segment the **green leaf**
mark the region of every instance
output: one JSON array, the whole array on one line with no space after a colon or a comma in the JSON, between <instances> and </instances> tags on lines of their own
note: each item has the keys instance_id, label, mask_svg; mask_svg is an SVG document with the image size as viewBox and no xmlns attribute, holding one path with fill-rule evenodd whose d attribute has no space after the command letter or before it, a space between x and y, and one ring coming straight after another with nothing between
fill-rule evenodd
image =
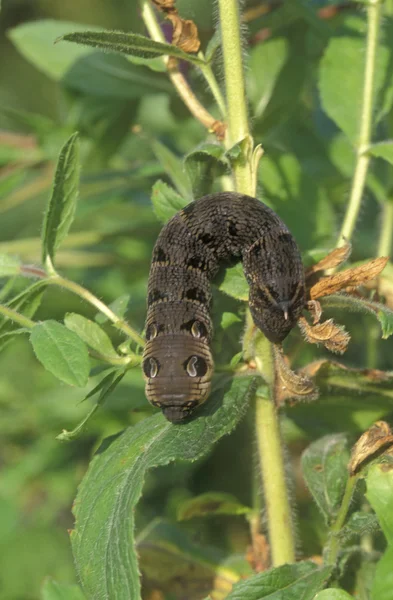
<instances>
[{"instance_id":1,"label":"green leaf","mask_svg":"<svg viewBox=\"0 0 393 600\"><path fill-rule=\"evenodd\" d=\"M178 509L177 516L178 520L185 520L197 517L202 517L208 515L241 515L250 513L252 509L240 503L233 495L219 492L208 492L187 500L180 505Z\"/></svg>"},{"instance_id":2,"label":"green leaf","mask_svg":"<svg viewBox=\"0 0 393 600\"><path fill-rule=\"evenodd\" d=\"M255 118L259 118L263 113L269 102L273 94L274 88L281 71L288 59L289 53L289 43L287 39L277 37L266 41L262 44L258 44L252 49L250 54L249 77L250 99L253 105Z\"/></svg>"},{"instance_id":3,"label":"green leaf","mask_svg":"<svg viewBox=\"0 0 393 600\"><path fill-rule=\"evenodd\" d=\"M185 173L182 160L178 157L170 150L165 146L156 140L152 142L152 149L157 158L179 193L182 196L189 201L192 200L190 182L186 173Z\"/></svg>"},{"instance_id":4,"label":"green leaf","mask_svg":"<svg viewBox=\"0 0 393 600\"><path fill-rule=\"evenodd\" d=\"M364 82L366 35L364 31L363 36L355 35L340 35L331 39L320 64L320 73L319 86L323 108L329 116L348 137L353 143L357 142L360 128L361 106ZM392 102L391 50L388 40L386 46L381 39L376 56L375 80L374 88L377 99L377 120L383 116L389 109ZM344 21L344 25L358 21L362 25L362 20L350 17L350 20ZM391 33L391 28L387 26L386 40Z\"/></svg>"},{"instance_id":5,"label":"green leaf","mask_svg":"<svg viewBox=\"0 0 393 600\"><path fill-rule=\"evenodd\" d=\"M204 64L204 61L193 55L185 53L179 48L173 45L154 41L151 39L137 34L127 33L119 31L84 31L64 35L60 39L67 41L102 49L108 51L144 58L152 58L167 55L196 64Z\"/></svg>"},{"instance_id":6,"label":"green leaf","mask_svg":"<svg viewBox=\"0 0 393 600\"><path fill-rule=\"evenodd\" d=\"M42 589L41 596L41 600L85 600L85 597L79 587L75 585L68 585L63 583L59 583L50 578L45 581Z\"/></svg>"},{"instance_id":7,"label":"green leaf","mask_svg":"<svg viewBox=\"0 0 393 600\"><path fill-rule=\"evenodd\" d=\"M151 523L138 535L137 548L141 571L145 582L160 582L160 592L171 594L184 598L200 598L207 589L221 588L228 589L243 576L249 576L251 569L245 561L232 561L222 550L204 545L203 547L192 541L185 531L178 526L158 518ZM177 595L178 589L181 595Z\"/></svg>"},{"instance_id":8,"label":"green leaf","mask_svg":"<svg viewBox=\"0 0 393 600\"><path fill-rule=\"evenodd\" d=\"M343 495L348 476L348 472L347 467L349 459L349 453L347 447L347 441L344 435L337 434L323 437L310 445L302 455L302 468L304 477L307 485L317 504L327 521L332 518L338 509Z\"/></svg>"},{"instance_id":9,"label":"green leaf","mask_svg":"<svg viewBox=\"0 0 393 600\"><path fill-rule=\"evenodd\" d=\"M40 305L46 286L46 282L40 281L33 284L24 290L8 302L8 306L23 315L29 318L33 317ZM8 319L2 318L0 316L0 348L3 348L6 343L10 340L13 334L18 335L21 331L18 324L15 323Z\"/></svg>"},{"instance_id":10,"label":"green leaf","mask_svg":"<svg viewBox=\"0 0 393 600\"><path fill-rule=\"evenodd\" d=\"M173 94L173 87L164 76L160 76L141 66L136 66L130 63L125 57L99 52L94 52L79 59L72 65L63 78L62 82L72 89L100 97L110 97L124 99L131 99L140 98L147 94L160 93Z\"/></svg>"},{"instance_id":11,"label":"green leaf","mask_svg":"<svg viewBox=\"0 0 393 600\"><path fill-rule=\"evenodd\" d=\"M66 73L73 63L81 57L92 52L90 49L76 46L64 45L55 45L55 41L64 34L79 30L84 30L87 26L72 22L45 19L25 23L9 30L8 35L11 40L23 57L50 78L59 81Z\"/></svg>"},{"instance_id":12,"label":"green leaf","mask_svg":"<svg viewBox=\"0 0 393 600\"><path fill-rule=\"evenodd\" d=\"M96 403L78 425L71 431L64 430L55 438L62 441L70 441L78 437L84 430L88 422L97 410L114 391L125 375L125 371L122 371L116 368L110 370L92 390L87 394L83 400L84 401L90 398L99 392L99 396Z\"/></svg>"},{"instance_id":13,"label":"green leaf","mask_svg":"<svg viewBox=\"0 0 393 600\"><path fill-rule=\"evenodd\" d=\"M335 588L329 588L320 592L316 595L314 600L351 600L354 598L343 590Z\"/></svg>"},{"instance_id":14,"label":"green leaf","mask_svg":"<svg viewBox=\"0 0 393 600\"><path fill-rule=\"evenodd\" d=\"M16 257L5 254L0 254L0 277L9 277L20 274L21 261Z\"/></svg>"},{"instance_id":15,"label":"green leaf","mask_svg":"<svg viewBox=\"0 0 393 600\"><path fill-rule=\"evenodd\" d=\"M172 188L159 179L154 185L152 189L152 201L155 213L157 217L162 223L166 223L171 218L180 210L187 205L187 201Z\"/></svg>"},{"instance_id":16,"label":"green leaf","mask_svg":"<svg viewBox=\"0 0 393 600\"><path fill-rule=\"evenodd\" d=\"M44 264L48 264L50 268L53 268L55 253L60 243L64 240L73 221L79 189L79 174L80 170L79 159L79 143L78 134L74 133L65 144L60 152L55 175L52 193L44 219L42 237L42 259Z\"/></svg>"},{"instance_id":17,"label":"green leaf","mask_svg":"<svg viewBox=\"0 0 393 600\"><path fill-rule=\"evenodd\" d=\"M384 462L371 465L367 473L366 479L367 489L366 496L377 516L383 532L389 544L393 545L393 513L392 509L393 503L393 466L392 462Z\"/></svg>"},{"instance_id":18,"label":"green leaf","mask_svg":"<svg viewBox=\"0 0 393 600\"><path fill-rule=\"evenodd\" d=\"M312 600L328 578L331 572L331 567L318 568L313 562L300 562L295 564L287 564L253 576L236 584L233 589L226 598L226 600L261 600L264 598L271 600Z\"/></svg>"},{"instance_id":19,"label":"green leaf","mask_svg":"<svg viewBox=\"0 0 393 600\"><path fill-rule=\"evenodd\" d=\"M199 198L211 192L211 189L214 182L215 178L231 172L230 164L225 154L224 148L220 144L204 143L185 157L185 168L192 186L193 194L195 199Z\"/></svg>"},{"instance_id":20,"label":"green leaf","mask_svg":"<svg viewBox=\"0 0 393 600\"><path fill-rule=\"evenodd\" d=\"M130 299L130 294L123 294L117 298L113 302L109 304L109 308L121 319L125 316ZM108 317L101 313L97 313L95 316L95 321L100 324L102 324L108 321Z\"/></svg>"},{"instance_id":21,"label":"green leaf","mask_svg":"<svg viewBox=\"0 0 393 600\"><path fill-rule=\"evenodd\" d=\"M109 337L102 329L99 325L81 315L74 313L70 313L65 316L64 322L67 328L74 332L89 346L95 350L101 355L106 356L109 358L118 358L118 354L115 350Z\"/></svg>"},{"instance_id":22,"label":"green leaf","mask_svg":"<svg viewBox=\"0 0 393 600\"><path fill-rule=\"evenodd\" d=\"M392 567L393 561L393 546L389 546L383 556L377 564L371 592L371 600L392 600L393 580L393 571ZM389 510L391 511L391 505Z\"/></svg>"},{"instance_id":23,"label":"green leaf","mask_svg":"<svg viewBox=\"0 0 393 600\"><path fill-rule=\"evenodd\" d=\"M368 533L373 533L379 529L377 518L375 514L370 512L369 513L361 512L353 512L345 525L341 530L339 534L340 540L347 542Z\"/></svg>"},{"instance_id":24,"label":"green leaf","mask_svg":"<svg viewBox=\"0 0 393 600\"><path fill-rule=\"evenodd\" d=\"M219 289L223 292L237 299L247 302L249 294L249 287L245 277L241 263L239 263L234 266L226 269L225 273L222 280L219 284Z\"/></svg>"},{"instance_id":25,"label":"green leaf","mask_svg":"<svg viewBox=\"0 0 393 600\"><path fill-rule=\"evenodd\" d=\"M321 299L322 307L337 308L370 314L377 318L380 323L382 331L382 339L386 339L393 334L393 311L386 307L385 305L362 298L357 297L339 293L341 294L334 294Z\"/></svg>"},{"instance_id":26,"label":"green leaf","mask_svg":"<svg viewBox=\"0 0 393 600\"><path fill-rule=\"evenodd\" d=\"M140 588L137 559L134 547L134 508L140 497L146 472L153 467L164 465L176 460L193 461L205 455L216 441L233 429L245 412L253 383L251 378L238 378L231 381L225 395L223 388L213 394L191 422L180 425L169 424L161 413L146 419L127 430L111 444L106 443L90 464L88 472L80 487L75 506L76 525L71 537L74 555L84 591L90 597L111 600L115 597L139 598Z\"/></svg>"},{"instance_id":27,"label":"green leaf","mask_svg":"<svg viewBox=\"0 0 393 600\"><path fill-rule=\"evenodd\" d=\"M30 340L37 358L47 370L51 372L57 378L69 384L79 387L84 387L88 380L90 366L88 352L86 346L78 336L61 324L53 320L47 320L35 325L31 333Z\"/></svg>"},{"instance_id":28,"label":"green leaf","mask_svg":"<svg viewBox=\"0 0 393 600\"><path fill-rule=\"evenodd\" d=\"M314 438L328 432L335 432L349 431L357 434L362 433L376 421L382 418L392 410L393 395L393 375L380 371L366 371L362 369L350 369L338 363L326 360L305 369L305 374L312 377L315 384L319 391L319 396L317 400L309 404L301 403L288 408L288 414L295 423Z\"/></svg>"},{"instance_id":29,"label":"green leaf","mask_svg":"<svg viewBox=\"0 0 393 600\"><path fill-rule=\"evenodd\" d=\"M374 156L382 158L391 164L393 164L393 140L387 140L377 143L373 144L368 148L368 152Z\"/></svg>"}]
</instances>

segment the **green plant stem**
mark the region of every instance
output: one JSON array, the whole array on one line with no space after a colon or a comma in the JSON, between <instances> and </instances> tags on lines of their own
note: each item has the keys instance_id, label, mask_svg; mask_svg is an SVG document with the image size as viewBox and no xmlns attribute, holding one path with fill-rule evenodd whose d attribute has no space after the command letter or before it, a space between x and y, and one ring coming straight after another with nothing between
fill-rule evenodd
<instances>
[{"instance_id":1,"label":"green plant stem","mask_svg":"<svg viewBox=\"0 0 393 600\"><path fill-rule=\"evenodd\" d=\"M359 477L357 474L348 478L342 502L335 521L330 530L330 539L326 555L326 564L336 564L337 559L340 548L340 541L338 535L345 523L355 488Z\"/></svg>"},{"instance_id":2,"label":"green plant stem","mask_svg":"<svg viewBox=\"0 0 393 600\"><path fill-rule=\"evenodd\" d=\"M239 4L238 0L218 0L224 62L225 82L228 118L227 145L231 146L243 141L242 154L234 165L234 172L237 191L253 196L256 192L253 188L253 178L251 161L252 153L252 139L250 135L245 90L241 44Z\"/></svg>"},{"instance_id":3,"label":"green plant stem","mask_svg":"<svg viewBox=\"0 0 393 600\"><path fill-rule=\"evenodd\" d=\"M392 243L393 231L393 198L389 198L383 205L382 216L382 223L378 247L377 256L391 256Z\"/></svg>"},{"instance_id":4,"label":"green plant stem","mask_svg":"<svg viewBox=\"0 0 393 600\"><path fill-rule=\"evenodd\" d=\"M80 285L57 274L49 277L45 282L49 285L55 285L71 291L89 303L110 320L115 326L118 329L124 333L138 345L144 347L144 341L142 337L128 325L125 321L121 319L104 303L93 294Z\"/></svg>"},{"instance_id":5,"label":"green plant stem","mask_svg":"<svg viewBox=\"0 0 393 600\"><path fill-rule=\"evenodd\" d=\"M215 119L204 107L195 96L187 81L177 67L178 61L171 59L167 56L163 56L163 61L168 71L169 76L173 84L181 98L195 118L199 120L209 131L214 131L220 137L223 135L224 125ZM143 20L151 38L156 41L166 43L164 35L157 20L154 10L149 0L140 0L141 10ZM213 96L218 89L212 89ZM213 73L210 74L213 78Z\"/></svg>"},{"instance_id":6,"label":"green plant stem","mask_svg":"<svg viewBox=\"0 0 393 600\"><path fill-rule=\"evenodd\" d=\"M206 81L207 82L223 118L226 119L227 113L226 105L218 83L210 64L206 63L204 64L198 65ZM204 54L199 51L198 55L201 59L205 60Z\"/></svg>"},{"instance_id":7,"label":"green plant stem","mask_svg":"<svg viewBox=\"0 0 393 600\"><path fill-rule=\"evenodd\" d=\"M381 8L382 0L370 0L368 4L368 22L365 70L361 117L359 138L356 153L356 165L351 187L350 198L343 223L338 240L337 245L340 246L346 242L351 240L358 216L365 185L370 158L368 154L368 149L371 139L374 96L374 88L376 59L381 17Z\"/></svg>"},{"instance_id":8,"label":"green plant stem","mask_svg":"<svg viewBox=\"0 0 393 600\"><path fill-rule=\"evenodd\" d=\"M35 323L30 319L21 314L14 310L9 307L0 304L0 314L26 328L30 329L34 327Z\"/></svg>"},{"instance_id":9,"label":"green plant stem","mask_svg":"<svg viewBox=\"0 0 393 600\"><path fill-rule=\"evenodd\" d=\"M259 331L255 339L255 326L248 312L246 329L243 340L244 353L247 361L254 356L257 366L269 389L269 397L259 394L256 398L256 433L260 466L267 514L269 538L273 566L295 561L295 548L291 512L286 484L284 460L278 415L275 406L274 394L275 368L271 343ZM254 157L253 144L249 129L243 70L240 30L240 18L238 0L218 0L223 50L228 117L227 144L232 145L244 140L241 158L234 164L234 171L237 191L255 197L256 175L259 159L262 154L262 147L258 148Z\"/></svg>"},{"instance_id":10,"label":"green plant stem","mask_svg":"<svg viewBox=\"0 0 393 600\"><path fill-rule=\"evenodd\" d=\"M269 540L271 551L272 566L277 566L295 561L295 549L291 510L289 502L286 484L283 449L279 427L279 422L275 406L270 397L266 398L257 394L256 401L256 423L258 446L258 451L263 483L268 526Z\"/></svg>"}]
</instances>

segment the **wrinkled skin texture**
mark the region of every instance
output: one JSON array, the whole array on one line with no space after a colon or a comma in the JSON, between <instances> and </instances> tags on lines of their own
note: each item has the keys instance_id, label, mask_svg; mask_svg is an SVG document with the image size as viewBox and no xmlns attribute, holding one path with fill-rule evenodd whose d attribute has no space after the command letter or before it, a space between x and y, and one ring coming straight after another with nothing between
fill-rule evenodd
<instances>
[{"instance_id":1,"label":"wrinkled skin texture","mask_svg":"<svg viewBox=\"0 0 393 600\"><path fill-rule=\"evenodd\" d=\"M146 322L146 343L143 360L147 399L154 405L160 407L168 420L175 423L185 420L195 408L207 399L214 367L210 346L212 327L210 315L211 296L210 283L222 264L241 260L250 289L249 304L254 322L270 341L276 343L283 341L295 324L305 305L304 271L298 247L292 235L281 219L271 209L255 198L231 192L224 192L206 196L190 204L174 216L163 228L154 247L148 285L148 310Z\"/></svg>"}]
</instances>

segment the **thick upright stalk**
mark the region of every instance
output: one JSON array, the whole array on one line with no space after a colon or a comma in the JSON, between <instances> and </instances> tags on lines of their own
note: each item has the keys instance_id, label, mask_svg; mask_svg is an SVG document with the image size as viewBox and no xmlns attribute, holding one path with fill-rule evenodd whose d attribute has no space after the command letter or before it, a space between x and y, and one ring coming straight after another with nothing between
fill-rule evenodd
<instances>
[{"instance_id":1,"label":"thick upright stalk","mask_svg":"<svg viewBox=\"0 0 393 600\"><path fill-rule=\"evenodd\" d=\"M283 448L279 428L279 422L274 404L270 399L258 395L256 399L256 425L258 433L258 451L263 483L268 526L269 540L271 551L272 566L278 566L285 563L295 562L295 550L292 519L291 508L289 502L286 484Z\"/></svg>"},{"instance_id":2,"label":"thick upright stalk","mask_svg":"<svg viewBox=\"0 0 393 600\"><path fill-rule=\"evenodd\" d=\"M393 231L393 198L389 198L384 204L382 212L382 222L380 236L377 253L377 256L391 256L392 245Z\"/></svg>"},{"instance_id":3,"label":"thick upright stalk","mask_svg":"<svg viewBox=\"0 0 393 600\"><path fill-rule=\"evenodd\" d=\"M291 514L286 486L284 462L278 415L275 407L274 394L275 368L272 352L272 346L262 334L258 333L255 345L253 336L254 326L249 314L243 342L245 355L249 357L255 356L257 367L269 389L268 397L256 395L256 434L267 516L269 537L273 567L294 561L295 555ZM236 190L255 197L256 174L258 159L261 154L260 149L254 165L252 140L249 128L245 90L240 32L239 0L218 0L224 62L228 125L227 133L229 146L244 140L242 155L234 166Z\"/></svg>"},{"instance_id":4,"label":"thick upright stalk","mask_svg":"<svg viewBox=\"0 0 393 600\"><path fill-rule=\"evenodd\" d=\"M370 0L368 4L368 22L366 56L365 71L360 128L359 137L356 154L356 164L351 189L350 197L347 209L337 244L339 246L345 242L351 240L358 216L361 204L370 158L367 152L371 139L374 96L374 91L376 59L381 17L381 0Z\"/></svg>"},{"instance_id":5,"label":"thick upright stalk","mask_svg":"<svg viewBox=\"0 0 393 600\"><path fill-rule=\"evenodd\" d=\"M237 191L254 196L251 160L252 152L252 142L249 129L244 79L240 31L239 0L218 0L224 64L228 127L227 132L228 139L227 144L231 146L244 140L242 154L234 166L234 172Z\"/></svg>"}]
</instances>

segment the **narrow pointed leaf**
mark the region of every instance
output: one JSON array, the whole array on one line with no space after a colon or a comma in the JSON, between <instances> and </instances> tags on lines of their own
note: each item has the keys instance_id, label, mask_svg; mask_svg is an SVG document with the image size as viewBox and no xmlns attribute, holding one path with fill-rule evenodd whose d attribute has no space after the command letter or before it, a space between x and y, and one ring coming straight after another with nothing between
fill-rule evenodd
<instances>
[{"instance_id":1,"label":"narrow pointed leaf","mask_svg":"<svg viewBox=\"0 0 393 600\"><path fill-rule=\"evenodd\" d=\"M353 596L349 595L346 591L336 588L331 588L323 590L316 595L314 600L349 600L353 599Z\"/></svg>"},{"instance_id":2,"label":"narrow pointed leaf","mask_svg":"<svg viewBox=\"0 0 393 600\"><path fill-rule=\"evenodd\" d=\"M65 238L72 223L75 211L79 188L79 174L80 170L79 159L79 143L78 134L74 133L69 139L62 148L59 157L55 175L52 193L47 209L43 224L42 241L42 259L44 264L49 263L53 266L56 251L58 247Z\"/></svg>"},{"instance_id":3,"label":"narrow pointed leaf","mask_svg":"<svg viewBox=\"0 0 393 600\"><path fill-rule=\"evenodd\" d=\"M241 515L249 513L253 510L242 504L233 495L219 492L209 492L187 500L180 505L177 512L177 516L178 520L185 520L197 517L201 517L209 515Z\"/></svg>"},{"instance_id":4,"label":"narrow pointed leaf","mask_svg":"<svg viewBox=\"0 0 393 600\"><path fill-rule=\"evenodd\" d=\"M88 352L86 346L79 336L72 331L68 330L65 326L53 320L48 320L36 324L32 330L30 338L34 351L38 359L47 370L51 372L54 376L68 384L80 387L84 387L88 380L90 366Z\"/></svg>"},{"instance_id":5,"label":"narrow pointed leaf","mask_svg":"<svg viewBox=\"0 0 393 600\"><path fill-rule=\"evenodd\" d=\"M382 332L382 338L386 339L393 334L393 311L384 305L364 298L355 297L348 294L333 294L322 299L321 303L323 307L331 307L366 313L370 314L377 318L381 326Z\"/></svg>"},{"instance_id":6,"label":"narrow pointed leaf","mask_svg":"<svg viewBox=\"0 0 393 600\"><path fill-rule=\"evenodd\" d=\"M100 48L107 51L145 58L152 58L167 55L196 64L202 64L205 62L194 55L187 54L177 47L172 45L154 41L147 37L141 35L116 31L84 31L64 35L61 39L67 41L96 48Z\"/></svg>"},{"instance_id":7,"label":"narrow pointed leaf","mask_svg":"<svg viewBox=\"0 0 393 600\"><path fill-rule=\"evenodd\" d=\"M162 223L165 223L187 204L187 201L172 188L159 179L154 185L152 191L152 201L155 214Z\"/></svg>"},{"instance_id":8,"label":"narrow pointed leaf","mask_svg":"<svg viewBox=\"0 0 393 600\"><path fill-rule=\"evenodd\" d=\"M317 504L327 521L334 515L339 507L348 477L348 472L347 467L349 459L349 453L347 447L347 441L344 435L337 434L324 437L311 444L302 455L302 469L307 485Z\"/></svg>"},{"instance_id":9,"label":"narrow pointed leaf","mask_svg":"<svg viewBox=\"0 0 393 600\"><path fill-rule=\"evenodd\" d=\"M170 424L161 413L148 418L129 428L111 444L106 443L91 463L89 470L80 487L75 506L76 525L71 537L73 550L83 589L89 597L110 600L117 598L140 598L139 570L134 545L134 509L141 495L145 475L150 468L167 464L176 460L193 461L206 454L215 441L232 430L245 412L253 383L251 378L239 378L228 382L228 391L221 390L212 396L192 421L181 425Z\"/></svg>"},{"instance_id":10,"label":"narrow pointed leaf","mask_svg":"<svg viewBox=\"0 0 393 600\"><path fill-rule=\"evenodd\" d=\"M331 573L331 567L318 568L313 562L300 562L295 564L287 564L253 576L236 584L233 589L226 598L226 600L261 600L265 598L271 600L313 600L316 593L321 589Z\"/></svg>"},{"instance_id":11,"label":"narrow pointed leaf","mask_svg":"<svg viewBox=\"0 0 393 600\"><path fill-rule=\"evenodd\" d=\"M373 464L369 469L366 478L367 489L366 496L375 512L383 532L387 540L388 544L393 545L393 513L391 509L393 502L393 462L382 463Z\"/></svg>"},{"instance_id":12,"label":"narrow pointed leaf","mask_svg":"<svg viewBox=\"0 0 393 600\"><path fill-rule=\"evenodd\" d=\"M385 140L387 141L380 142L372 145L368 148L368 152L374 156L382 158L391 164L393 164L393 140Z\"/></svg>"},{"instance_id":13,"label":"narrow pointed leaf","mask_svg":"<svg viewBox=\"0 0 393 600\"><path fill-rule=\"evenodd\" d=\"M43 586L41 594L41 600L85 600L85 597L79 586L73 585L68 585L63 583L59 583L50 578L46 580Z\"/></svg>"},{"instance_id":14,"label":"narrow pointed leaf","mask_svg":"<svg viewBox=\"0 0 393 600\"><path fill-rule=\"evenodd\" d=\"M185 168L191 182L194 198L196 199L210 193L215 178L230 173L230 165L228 160L225 156L225 151L223 147L217 144L206 143L196 149L186 156L185 161Z\"/></svg>"},{"instance_id":15,"label":"narrow pointed leaf","mask_svg":"<svg viewBox=\"0 0 393 600\"><path fill-rule=\"evenodd\" d=\"M109 337L99 325L81 315L72 313L66 315L64 322L67 328L76 333L86 344L99 353L110 358L118 358L118 355L115 350Z\"/></svg>"}]
</instances>

